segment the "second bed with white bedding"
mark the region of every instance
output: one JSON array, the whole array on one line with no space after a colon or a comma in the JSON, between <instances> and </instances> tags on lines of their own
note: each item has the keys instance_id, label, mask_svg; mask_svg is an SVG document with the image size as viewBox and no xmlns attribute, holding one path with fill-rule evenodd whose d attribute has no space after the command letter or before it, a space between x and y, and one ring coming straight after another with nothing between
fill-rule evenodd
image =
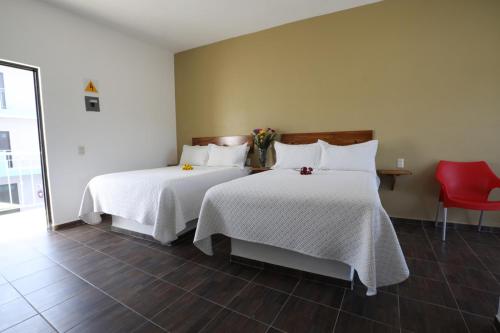
<instances>
[{"instance_id":1,"label":"second bed with white bedding","mask_svg":"<svg viewBox=\"0 0 500 333\"><path fill-rule=\"evenodd\" d=\"M186 224L198 217L203 198L207 190L212 186L247 175L249 170L236 167L217 167L195 166L193 170L184 170L179 166L108 174L95 177L87 185L83 197L79 215L82 220L90 224L96 224L101 222L101 213L106 213L125 220L133 221L153 229L151 236L163 243L171 242L176 239L178 234L186 228Z\"/></svg>"},{"instance_id":2,"label":"second bed with white bedding","mask_svg":"<svg viewBox=\"0 0 500 333\"><path fill-rule=\"evenodd\" d=\"M298 171L287 169L270 171L246 177L213 187L207 192L203 202L194 241L195 245L207 254L212 254L211 235L219 233L238 240L271 246L316 258L326 259L345 263L356 270L360 279L369 289L369 293L375 293L377 287L403 282L410 274L391 221L381 204L378 192L377 176L371 172L353 171L316 171L311 175L300 175Z\"/></svg>"}]
</instances>

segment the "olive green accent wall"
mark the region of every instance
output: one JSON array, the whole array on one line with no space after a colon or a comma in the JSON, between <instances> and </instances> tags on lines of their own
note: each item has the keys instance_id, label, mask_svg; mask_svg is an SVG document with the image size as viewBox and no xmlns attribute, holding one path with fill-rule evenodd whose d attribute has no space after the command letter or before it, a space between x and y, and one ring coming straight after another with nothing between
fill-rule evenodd
<instances>
[{"instance_id":1,"label":"olive green accent wall","mask_svg":"<svg viewBox=\"0 0 500 333\"><path fill-rule=\"evenodd\" d=\"M413 176L401 177L392 193L384 185L380 191L383 204L391 216L422 219L434 219L438 189L433 177L437 160L487 160L500 176L500 0L387 0L382 2L293 23L175 54L175 76L178 147L190 142L191 137L249 133L255 127L270 126L281 132L303 132L372 129L380 142L377 164L379 168L394 168L398 157L406 158L406 166L414 172ZM449 220L476 224L478 213L451 210ZM500 226L500 214L485 213L485 224Z\"/></svg>"}]
</instances>

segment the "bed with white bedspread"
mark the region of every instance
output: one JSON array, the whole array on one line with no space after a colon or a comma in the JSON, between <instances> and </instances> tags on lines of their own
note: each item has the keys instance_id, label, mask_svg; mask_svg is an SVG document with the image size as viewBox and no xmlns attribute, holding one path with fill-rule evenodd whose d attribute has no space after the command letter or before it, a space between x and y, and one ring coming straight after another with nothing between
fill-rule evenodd
<instances>
[{"instance_id":1,"label":"bed with white bedspread","mask_svg":"<svg viewBox=\"0 0 500 333\"><path fill-rule=\"evenodd\" d=\"M186 223L197 218L199 214L202 201L206 191L212 186L244 176L249 173L248 168L203 166L195 166L193 170L185 171L179 166L107 174L95 177L88 184L84 192L79 215L82 220L90 224L96 224L101 222L101 214L105 213L137 222L145 225L152 226L152 236L163 243L171 242L177 238L177 234L186 228Z\"/></svg>"},{"instance_id":2,"label":"bed with white bedspread","mask_svg":"<svg viewBox=\"0 0 500 333\"><path fill-rule=\"evenodd\" d=\"M214 187L207 191L202 206L194 241L195 245L207 254L212 254L211 235L220 233L235 239L271 246L316 258L320 258L345 263L356 270L362 283L368 287L368 294L376 294L376 288L401 282L409 276L409 271L390 218L382 206L378 192L377 176L373 173L360 171L317 170L311 175L301 176L298 171L290 169L278 169L234 180Z\"/></svg>"}]
</instances>

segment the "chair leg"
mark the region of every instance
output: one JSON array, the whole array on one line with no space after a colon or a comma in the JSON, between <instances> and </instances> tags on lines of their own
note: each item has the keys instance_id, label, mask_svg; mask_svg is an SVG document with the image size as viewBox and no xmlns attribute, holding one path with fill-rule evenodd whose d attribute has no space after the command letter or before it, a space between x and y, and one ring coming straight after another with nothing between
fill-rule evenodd
<instances>
[{"instance_id":1,"label":"chair leg","mask_svg":"<svg viewBox=\"0 0 500 333\"><path fill-rule=\"evenodd\" d=\"M446 239L446 232L447 216L447 209L448 208L444 207L443 212L443 226L442 239L443 243Z\"/></svg>"},{"instance_id":2,"label":"chair leg","mask_svg":"<svg viewBox=\"0 0 500 333\"><path fill-rule=\"evenodd\" d=\"M439 215L441 206L441 202L439 200L438 202L435 218L435 227L437 227L439 222Z\"/></svg>"},{"instance_id":3,"label":"chair leg","mask_svg":"<svg viewBox=\"0 0 500 333\"><path fill-rule=\"evenodd\" d=\"M482 223L484 211L481 210L479 218L478 229L478 231L481 231L482 225Z\"/></svg>"}]
</instances>

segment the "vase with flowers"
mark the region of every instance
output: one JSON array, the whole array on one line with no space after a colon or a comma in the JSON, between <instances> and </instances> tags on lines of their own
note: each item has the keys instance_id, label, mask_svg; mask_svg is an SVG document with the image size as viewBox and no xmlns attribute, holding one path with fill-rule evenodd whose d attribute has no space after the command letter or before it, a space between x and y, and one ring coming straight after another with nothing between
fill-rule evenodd
<instances>
[{"instance_id":1,"label":"vase with flowers","mask_svg":"<svg viewBox=\"0 0 500 333\"><path fill-rule=\"evenodd\" d=\"M259 158L259 163L261 167L265 167L267 156L267 151L269 147L276 137L277 134L275 130L270 128L264 129L266 128L257 128L252 131L253 139L254 143L258 150Z\"/></svg>"}]
</instances>

